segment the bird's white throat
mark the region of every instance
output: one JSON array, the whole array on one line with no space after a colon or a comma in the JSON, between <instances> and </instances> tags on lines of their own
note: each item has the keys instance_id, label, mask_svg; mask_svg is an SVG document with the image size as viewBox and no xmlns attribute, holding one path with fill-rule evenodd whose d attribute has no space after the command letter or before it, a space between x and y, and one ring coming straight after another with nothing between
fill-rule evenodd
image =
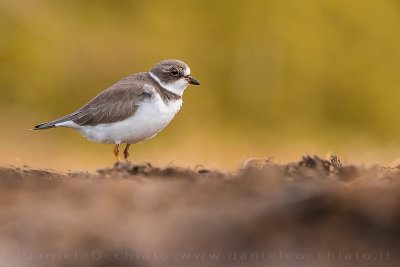
<instances>
[{"instance_id":1,"label":"bird's white throat","mask_svg":"<svg viewBox=\"0 0 400 267\"><path fill-rule=\"evenodd\" d=\"M185 89L186 89L189 84L184 78L182 78L177 81L170 83L165 83L161 81L158 77L151 72L149 72L150 75L159 85L167 90L180 96L182 96Z\"/></svg>"}]
</instances>

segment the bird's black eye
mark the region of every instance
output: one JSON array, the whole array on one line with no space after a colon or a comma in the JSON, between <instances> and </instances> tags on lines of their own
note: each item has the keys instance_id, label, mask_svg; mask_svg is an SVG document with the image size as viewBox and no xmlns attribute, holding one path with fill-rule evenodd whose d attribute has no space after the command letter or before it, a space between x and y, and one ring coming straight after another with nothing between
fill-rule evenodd
<instances>
[{"instance_id":1,"label":"bird's black eye","mask_svg":"<svg viewBox=\"0 0 400 267\"><path fill-rule=\"evenodd\" d=\"M176 69L171 69L170 72L171 75L174 76L178 76L179 75L179 71Z\"/></svg>"}]
</instances>

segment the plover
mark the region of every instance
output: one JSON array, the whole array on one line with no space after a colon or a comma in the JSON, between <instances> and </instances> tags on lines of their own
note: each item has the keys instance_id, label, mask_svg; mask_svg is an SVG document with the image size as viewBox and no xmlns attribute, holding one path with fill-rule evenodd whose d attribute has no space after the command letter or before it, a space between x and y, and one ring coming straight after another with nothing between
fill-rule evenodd
<instances>
[{"instance_id":1,"label":"plover","mask_svg":"<svg viewBox=\"0 0 400 267\"><path fill-rule=\"evenodd\" d=\"M190 69L184 62L174 59L159 62L148 72L136 73L121 80L102 92L81 108L75 112L55 120L37 125L33 130L38 130L61 127L71 128L78 131L90 141L108 144L115 144L112 151L119 162L119 144L126 143L124 158L127 162L129 155L128 150L131 145L153 137L167 126L181 107L183 93L189 84L200 85L199 81L190 76Z\"/></svg>"}]
</instances>

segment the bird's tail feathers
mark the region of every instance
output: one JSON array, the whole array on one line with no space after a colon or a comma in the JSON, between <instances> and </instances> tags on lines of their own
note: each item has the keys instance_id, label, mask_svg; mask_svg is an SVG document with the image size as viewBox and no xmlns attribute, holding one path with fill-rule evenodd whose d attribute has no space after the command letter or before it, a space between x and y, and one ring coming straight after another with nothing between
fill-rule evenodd
<instances>
[{"instance_id":1,"label":"bird's tail feathers","mask_svg":"<svg viewBox=\"0 0 400 267\"><path fill-rule=\"evenodd\" d=\"M56 127L56 124L68 121L73 119L75 115L76 115L80 112L78 111L76 112L71 114L60 118L53 121L48 122L36 125L32 130L41 130L48 129Z\"/></svg>"},{"instance_id":2,"label":"bird's tail feathers","mask_svg":"<svg viewBox=\"0 0 400 267\"><path fill-rule=\"evenodd\" d=\"M52 128L54 128L56 123L51 122L48 122L44 123L37 125L32 129L30 130L42 130Z\"/></svg>"}]
</instances>

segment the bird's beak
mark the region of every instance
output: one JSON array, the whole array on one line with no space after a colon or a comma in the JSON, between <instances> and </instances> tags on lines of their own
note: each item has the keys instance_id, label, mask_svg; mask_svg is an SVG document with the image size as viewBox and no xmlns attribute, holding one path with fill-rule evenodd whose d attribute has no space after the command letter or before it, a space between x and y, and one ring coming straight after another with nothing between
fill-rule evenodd
<instances>
[{"instance_id":1,"label":"bird's beak","mask_svg":"<svg viewBox=\"0 0 400 267\"><path fill-rule=\"evenodd\" d=\"M185 78L188 83L191 84L196 85L200 85L200 82L192 77L190 76L189 76Z\"/></svg>"}]
</instances>

